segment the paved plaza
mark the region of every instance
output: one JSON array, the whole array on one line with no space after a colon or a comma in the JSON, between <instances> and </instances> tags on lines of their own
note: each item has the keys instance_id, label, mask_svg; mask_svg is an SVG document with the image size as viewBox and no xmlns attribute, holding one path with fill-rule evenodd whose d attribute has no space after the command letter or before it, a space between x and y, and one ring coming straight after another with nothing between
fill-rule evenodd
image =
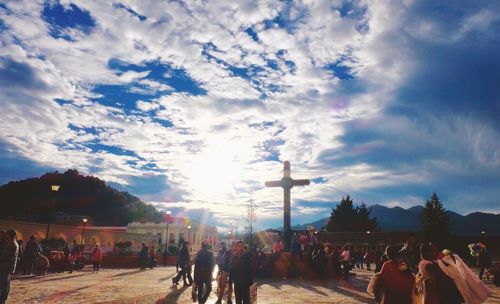
<instances>
[{"instance_id":1,"label":"paved plaza","mask_svg":"<svg viewBox=\"0 0 500 304\"><path fill-rule=\"evenodd\" d=\"M124 269L104 269L97 273L93 273L88 267L83 270L72 273L51 274L47 276L37 277L30 276L17 278L12 281L11 294L7 303L139 303L194 303L191 299L191 288L183 288L182 283L176 287L172 287L171 279L175 273L175 267L160 267L152 270ZM364 270L354 270L355 275L347 281L306 281L298 279L264 279L258 280L258 303L374 303L372 296L366 293L366 287L372 274ZM500 303L500 288L494 288L494 295L485 303ZM213 291L207 303L215 303ZM215 282L212 288L216 288Z\"/></svg>"}]
</instances>

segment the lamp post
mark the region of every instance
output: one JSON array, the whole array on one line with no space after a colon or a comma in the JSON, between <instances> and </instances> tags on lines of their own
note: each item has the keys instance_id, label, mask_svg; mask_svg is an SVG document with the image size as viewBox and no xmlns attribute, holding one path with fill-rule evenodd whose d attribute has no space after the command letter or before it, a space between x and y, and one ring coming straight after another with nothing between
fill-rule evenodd
<instances>
[{"instance_id":1,"label":"lamp post","mask_svg":"<svg viewBox=\"0 0 500 304\"><path fill-rule=\"evenodd\" d=\"M88 220L89 219L83 218L82 221L83 221L82 234L81 239L80 248L82 251L83 252L84 250L83 245L84 239L85 227Z\"/></svg>"},{"instance_id":2,"label":"lamp post","mask_svg":"<svg viewBox=\"0 0 500 304\"><path fill-rule=\"evenodd\" d=\"M169 226L169 220L171 213L171 211L166 211L166 240L165 239L166 244L166 248L168 248L169 244L169 239L170 241L169 234L169 229L168 224Z\"/></svg>"},{"instance_id":3,"label":"lamp post","mask_svg":"<svg viewBox=\"0 0 500 304\"><path fill-rule=\"evenodd\" d=\"M186 228L188 228L188 241L191 245L190 234L191 226L190 225Z\"/></svg>"},{"instance_id":4,"label":"lamp post","mask_svg":"<svg viewBox=\"0 0 500 304\"><path fill-rule=\"evenodd\" d=\"M52 202L50 212L48 220L46 234L44 247L44 251L46 251L48 242L49 234L50 230L51 220L52 219L55 205L55 195L58 191L60 187L59 185L51 185L51 191L54 192L54 197L53 195Z\"/></svg>"}]
</instances>

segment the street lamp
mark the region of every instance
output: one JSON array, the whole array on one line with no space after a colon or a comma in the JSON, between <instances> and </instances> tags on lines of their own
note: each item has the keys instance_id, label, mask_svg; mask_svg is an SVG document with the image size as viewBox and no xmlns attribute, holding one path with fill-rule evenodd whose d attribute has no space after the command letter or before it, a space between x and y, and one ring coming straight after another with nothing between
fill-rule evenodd
<instances>
[{"instance_id":1,"label":"street lamp","mask_svg":"<svg viewBox=\"0 0 500 304\"><path fill-rule=\"evenodd\" d=\"M51 191L54 192L54 197L53 195L52 202L50 212L47 225L46 235L44 247L44 251L46 251L47 247L49 234L50 230L51 220L53 216L53 213L55 205L55 195L58 191L60 187L59 185L51 185Z\"/></svg>"},{"instance_id":2,"label":"street lamp","mask_svg":"<svg viewBox=\"0 0 500 304\"><path fill-rule=\"evenodd\" d=\"M190 231L191 227L190 225L186 228L188 228L188 241L191 245L190 235Z\"/></svg>"},{"instance_id":3,"label":"street lamp","mask_svg":"<svg viewBox=\"0 0 500 304\"><path fill-rule=\"evenodd\" d=\"M83 223L82 234L81 240L80 247L83 253L84 249L83 251L83 246L84 236L86 223L88 222L88 219L84 218L82 219Z\"/></svg>"},{"instance_id":4,"label":"street lamp","mask_svg":"<svg viewBox=\"0 0 500 304\"><path fill-rule=\"evenodd\" d=\"M167 230L166 237L165 243L166 241L166 248L168 248L169 244L169 227L168 229L169 220L171 213L171 211L166 211L166 226Z\"/></svg>"}]
</instances>

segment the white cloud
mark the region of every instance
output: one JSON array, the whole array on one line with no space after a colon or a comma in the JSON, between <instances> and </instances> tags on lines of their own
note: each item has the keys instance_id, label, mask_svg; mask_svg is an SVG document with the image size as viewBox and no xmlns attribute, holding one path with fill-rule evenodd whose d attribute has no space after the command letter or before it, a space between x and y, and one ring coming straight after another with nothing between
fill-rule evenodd
<instances>
[{"instance_id":1,"label":"white cloud","mask_svg":"<svg viewBox=\"0 0 500 304\"><path fill-rule=\"evenodd\" d=\"M403 181L424 185L431 177L431 164L446 173L457 172L470 165L471 171L488 166L498 167L500 162L497 146L490 140L499 136L497 130L471 119L458 117L442 124L435 122L433 132L420 132L418 124L404 119L387 119L383 110L393 103L398 89L421 63L415 57L416 50L409 37L424 38L440 27L431 20L423 19L417 22L412 14L416 3L393 1L389 3L359 1L353 4L357 17L342 17L338 9L342 3L335 1L310 1L286 3L272 1L220 2L190 2L124 1L125 5L146 18L143 22L135 15L108 2L92 1L75 1L76 5L88 11L97 23L90 35L71 30L72 41L52 38L41 16L42 4L31 1L12 1L0 13L8 29L0 32L0 54L29 67L39 84L16 89L3 86L0 92L1 118L0 139L19 155L48 166L62 169L71 167L122 184L130 183L124 176L141 176L148 173L166 175L170 189L144 197L157 203L175 201L178 207L206 206L227 223L244 212L240 204L252 199L261 202L262 217L280 219L281 193L275 189L263 189L264 180L280 178L282 164L265 159L272 149L282 160L291 160L293 176L299 178L324 178L327 182L293 190L293 199L334 200L345 194L399 185ZM461 149L474 157L472 163L461 166L446 158L425 160L426 165L416 169L411 165L394 168L385 168L362 162L346 166L336 166L335 161L354 153L343 140L352 121L362 123L368 121L387 126L386 134L408 136L439 147L459 141ZM158 62L182 70L207 93L198 96L174 90L174 86L148 78L150 71L114 71L108 65L111 59L143 66L148 62ZM122 108L106 106L95 101L94 87L103 84L122 85L130 92L145 95L142 99ZM474 31L486 31L495 19L490 10L481 10L465 19L454 35L459 38ZM343 60L356 78L351 82L343 81L324 66ZM131 152L114 154L104 149L99 152L91 150L92 143L116 147ZM388 142L370 141L358 146L362 150L376 150ZM270 24L280 13L288 27ZM302 208L303 213L323 212L321 208ZM257 42L245 31L249 27L257 34ZM272 139L281 143L271 148L267 146ZM275 122L261 129L251 126ZM172 78L176 72L168 71L164 78ZM147 95L158 95L158 99L148 100ZM56 98L71 101L60 105Z\"/></svg>"}]
</instances>

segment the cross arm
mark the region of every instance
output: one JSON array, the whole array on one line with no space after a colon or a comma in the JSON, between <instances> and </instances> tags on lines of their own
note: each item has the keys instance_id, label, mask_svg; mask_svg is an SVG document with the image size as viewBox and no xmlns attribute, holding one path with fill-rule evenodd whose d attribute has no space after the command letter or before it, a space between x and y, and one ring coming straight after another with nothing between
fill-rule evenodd
<instances>
[{"instance_id":1,"label":"cross arm","mask_svg":"<svg viewBox=\"0 0 500 304\"><path fill-rule=\"evenodd\" d=\"M296 180L293 180L293 186L303 186L308 185L310 184L310 180L306 179L300 179Z\"/></svg>"},{"instance_id":2,"label":"cross arm","mask_svg":"<svg viewBox=\"0 0 500 304\"><path fill-rule=\"evenodd\" d=\"M281 187L282 185L281 186L281 181L277 180L279 181L269 181L265 182L265 186L268 187Z\"/></svg>"}]
</instances>

